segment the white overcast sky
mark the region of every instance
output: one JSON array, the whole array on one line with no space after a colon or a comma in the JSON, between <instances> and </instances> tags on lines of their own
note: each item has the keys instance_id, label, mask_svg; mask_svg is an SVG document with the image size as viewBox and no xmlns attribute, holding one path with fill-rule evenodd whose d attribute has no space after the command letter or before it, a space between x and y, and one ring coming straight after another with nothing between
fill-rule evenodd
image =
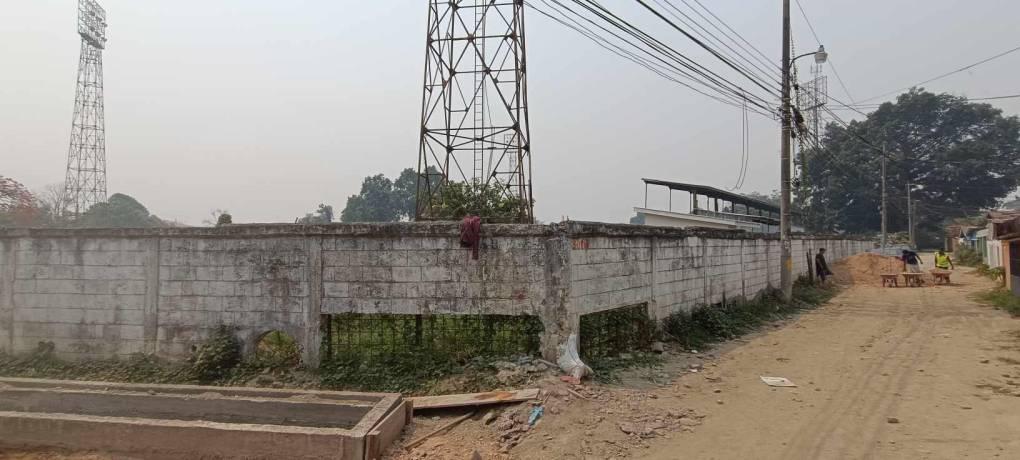
<instances>
[{"instance_id":1,"label":"white overcast sky","mask_svg":"<svg viewBox=\"0 0 1020 460\"><path fill-rule=\"evenodd\" d=\"M340 210L365 176L382 172L389 176L416 164L426 16L426 0L176 0L100 0L108 12L109 42L104 57L109 191L133 195L161 217L199 225L215 207L231 210L236 222L291 221L324 201ZM537 218L554 222L562 218L625 222L643 200L642 176L731 187L740 165L740 112L691 92L617 57L533 11L527 15L530 102ZM1013 0L801 0L853 96L860 100L915 83L1020 45L1020 2ZM0 12L0 173L36 188L63 181L79 51L75 0L5 0ZM701 0L769 56L780 56L780 0ZM976 98L1020 93L1020 52L931 84L927 88ZM741 192L778 189L778 125L754 116L748 177ZM794 39L799 51L814 49L814 40L794 6ZM605 6L652 25L632 1L604 0ZM693 44L674 33L661 35L678 48L699 56ZM1020 113L1020 100L997 101L1008 114ZM832 78L829 93L844 101L847 97Z\"/></svg>"}]
</instances>

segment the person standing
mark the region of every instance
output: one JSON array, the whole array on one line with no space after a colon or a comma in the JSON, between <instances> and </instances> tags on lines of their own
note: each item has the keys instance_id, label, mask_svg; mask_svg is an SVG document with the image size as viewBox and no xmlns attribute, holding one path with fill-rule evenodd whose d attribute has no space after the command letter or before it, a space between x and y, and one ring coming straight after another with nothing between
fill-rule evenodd
<instances>
[{"instance_id":1,"label":"person standing","mask_svg":"<svg viewBox=\"0 0 1020 460\"><path fill-rule=\"evenodd\" d=\"M955 266L953 262L948 254L946 254L944 250L941 249L936 252L935 258L935 266L937 269L948 270L950 269L955 270Z\"/></svg>"},{"instance_id":2,"label":"person standing","mask_svg":"<svg viewBox=\"0 0 1020 460\"><path fill-rule=\"evenodd\" d=\"M815 272L817 277L822 283L826 282L827 277L833 274L829 268L826 261L825 256L826 249L821 247L815 257Z\"/></svg>"},{"instance_id":3,"label":"person standing","mask_svg":"<svg viewBox=\"0 0 1020 460\"><path fill-rule=\"evenodd\" d=\"M902 252L901 259L904 265L904 272L909 273L921 273L920 264L922 263L921 259L916 252L905 249Z\"/></svg>"}]
</instances>

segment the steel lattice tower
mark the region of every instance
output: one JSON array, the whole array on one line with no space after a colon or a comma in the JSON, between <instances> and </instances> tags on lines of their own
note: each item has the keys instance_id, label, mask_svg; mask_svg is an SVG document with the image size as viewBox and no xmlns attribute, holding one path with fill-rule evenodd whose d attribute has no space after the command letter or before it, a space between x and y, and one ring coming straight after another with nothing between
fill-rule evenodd
<instances>
[{"instance_id":1,"label":"steel lattice tower","mask_svg":"<svg viewBox=\"0 0 1020 460\"><path fill-rule=\"evenodd\" d=\"M106 12L95 0L78 0L78 32L81 38L81 51L78 72L76 94L65 183L71 213L76 216L87 211L90 207L107 199L102 54L106 41Z\"/></svg>"},{"instance_id":2,"label":"steel lattice tower","mask_svg":"<svg viewBox=\"0 0 1020 460\"><path fill-rule=\"evenodd\" d=\"M512 215L482 216L487 218L529 223L533 221L533 203L531 173L531 152L527 100L526 65L523 0L429 0L428 23L418 171L419 181L416 218L432 219L433 210L443 205L442 188L452 182L465 182L484 190L496 190L505 197L516 199L519 205Z\"/></svg>"}]
</instances>

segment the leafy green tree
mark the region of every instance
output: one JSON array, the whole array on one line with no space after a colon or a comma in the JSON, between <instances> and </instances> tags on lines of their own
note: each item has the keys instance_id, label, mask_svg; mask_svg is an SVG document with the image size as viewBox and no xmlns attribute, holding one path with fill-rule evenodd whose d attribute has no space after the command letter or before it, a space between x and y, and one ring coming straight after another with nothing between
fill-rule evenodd
<instances>
[{"instance_id":1,"label":"leafy green tree","mask_svg":"<svg viewBox=\"0 0 1020 460\"><path fill-rule=\"evenodd\" d=\"M107 202L95 204L75 221L74 225L80 227L121 228L138 228L163 226L163 222L157 217L150 214L146 207L130 196L118 193L109 197Z\"/></svg>"},{"instance_id":2,"label":"leafy green tree","mask_svg":"<svg viewBox=\"0 0 1020 460\"><path fill-rule=\"evenodd\" d=\"M500 220L499 216L506 216L505 221L515 221L522 207L521 200L507 195L502 189L496 186L483 184L477 181L470 182L449 182L441 186L439 196L430 212L430 216L437 219L458 220L467 215L478 215L494 220Z\"/></svg>"},{"instance_id":3,"label":"leafy green tree","mask_svg":"<svg viewBox=\"0 0 1020 460\"><path fill-rule=\"evenodd\" d=\"M803 179L797 198L798 217L808 229L819 231L874 232L880 230L881 170L881 154L879 150L884 144L887 154L887 181L890 232L905 229L907 224L906 205L906 186L912 184L912 198L918 201L918 237L923 246L938 244L942 225L947 219L976 214L980 209L992 206L1020 186L1020 120L1015 116L1003 116L1002 111L987 104L968 102L965 98L914 89L899 96L896 102L883 104L863 121L854 121L845 126L834 123L827 126L820 149L806 151L802 163Z\"/></svg>"},{"instance_id":4,"label":"leafy green tree","mask_svg":"<svg viewBox=\"0 0 1020 460\"><path fill-rule=\"evenodd\" d=\"M334 216L334 211L332 206L323 204L319 204L316 213L308 213L303 217L298 219L297 223L306 224L327 224L333 222Z\"/></svg>"},{"instance_id":5,"label":"leafy green tree","mask_svg":"<svg viewBox=\"0 0 1020 460\"><path fill-rule=\"evenodd\" d=\"M395 181L393 190L394 194L394 204L398 208L401 218L409 220L415 217L416 211L418 184L419 177L416 170L409 168L405 168L401 173L397 180Z\"/></svg>"},{"instance_id":6,"label":"leafy green tree","mask_svg":"<svg viewBox=\"0 0 1020 460\"><path fill-rule=\"evenodd\" d=\"M341 213L341 222L388 222L400 220L400 208L394 197L394 187L393 182L382 174L364 178L360 193L349 197L345 208Z\"/></svg>"}]
</instances>

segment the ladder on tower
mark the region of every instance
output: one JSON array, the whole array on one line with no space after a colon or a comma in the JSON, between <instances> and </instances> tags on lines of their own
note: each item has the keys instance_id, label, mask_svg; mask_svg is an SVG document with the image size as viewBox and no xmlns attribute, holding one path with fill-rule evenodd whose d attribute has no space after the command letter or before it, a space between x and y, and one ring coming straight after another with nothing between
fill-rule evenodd
<instances>
[{"instance_id":1,"label":"ladder on tower","mask_svg":"<svg viewBox=\"0 0 1020 460\"><path fill-rule=\"evenodd\" d=\"M486 73L485 32L486 12L488 8L486 0L477 0L474 11L475 21L475 37L474 42L477 49L474 61L474 94L472 103L473 119L473 133L475 138L473 144L473 179L480 183L485 183L487 179L485 168L486 134L485 119L486 115L485 104Z\"/></svg>"}]
</instances>

